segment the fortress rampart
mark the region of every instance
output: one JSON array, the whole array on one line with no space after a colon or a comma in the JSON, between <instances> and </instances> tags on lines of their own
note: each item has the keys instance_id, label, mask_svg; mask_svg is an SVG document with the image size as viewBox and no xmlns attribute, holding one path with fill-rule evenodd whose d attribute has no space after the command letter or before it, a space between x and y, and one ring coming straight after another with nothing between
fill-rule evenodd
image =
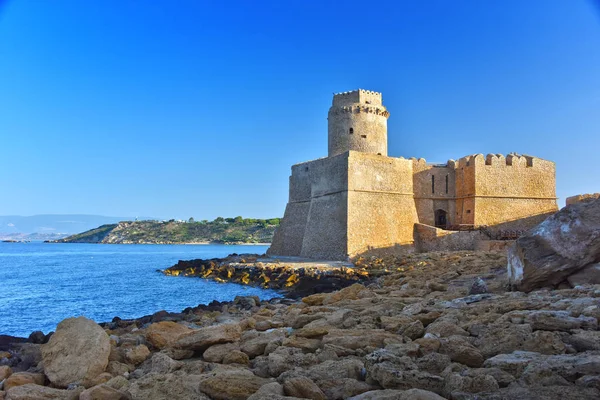
<instances>
[{"instance_id":1,"label":"fortress rampart","mask_svg":"<svg viewBox=\"0 0 600 400\"><path fill-rule=\"evenodd\" d=\"M416 235L431 231L426 226L449 229L455 226L484 226L488 229L528 229L556 211L555 163L527 155L476 154L449 161L445 164L429 164L422 158L403 159L387 156L387 120L389 114L383 105L381 93L359 90L335 94L328 115L329 157L294 165L290 179L289 201L280 227L277 231L268 253L272 255L330 259L344 259L359 254L378 252L405 252L413 249ZM444 243L452 243L453 247L476 235L453 236L440 231L435 237L445 237Z\"/></svg>"}]
</instances>

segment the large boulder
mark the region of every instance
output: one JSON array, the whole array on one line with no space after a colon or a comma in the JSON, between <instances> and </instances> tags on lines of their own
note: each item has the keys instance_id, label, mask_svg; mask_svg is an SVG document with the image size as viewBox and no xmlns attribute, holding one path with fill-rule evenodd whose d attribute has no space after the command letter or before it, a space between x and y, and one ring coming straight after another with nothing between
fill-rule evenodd
<instances>
[{"instance_id":1,"label":"large boulder","mask_svg":"<svg viewBox=\"0 0 600 400\"><path fill-rule=\"evenodd\" d=\"M569 205L547 219L524 236L518 239L508 252L508 275L511 286L518 290L527 292L537 288L557 285L565 280L571 275L596 262L600 261L600 198L593 200Z\"/></svg>"},{"instance_id":2,"label":"large boulder","mask_svg":"<svg viewBox=\"0 0 600 400\"><path fill-rule=\"evenodd\" d=\"M91 386L94 378L104 372L108 364L111 347L109 337L101 327L93 321L83 317L65 319L58 325L56 331L52 336L47 344L42 345L42 360L46 376L57 387L66 387L72 383L79 383L87 387Z\"/></svg>"}]
</instances>

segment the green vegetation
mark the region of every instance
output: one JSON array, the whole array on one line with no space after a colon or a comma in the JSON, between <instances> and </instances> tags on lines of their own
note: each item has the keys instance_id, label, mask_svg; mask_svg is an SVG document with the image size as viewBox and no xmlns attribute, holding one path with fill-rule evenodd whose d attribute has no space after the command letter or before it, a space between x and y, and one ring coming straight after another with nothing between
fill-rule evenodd
<instances>
[{"instance_id":1,"label":"green vegetation","mask_svg":"<svg viewBox=\"0 0 600 400\"><path fill-rule=\"evenodd\" d=\"M234 218L227 218L219 217L212 221L203 220L197 221L190 217L187 221L170 220L166 221L128 221L110 225L106 225L56 241L63 243L146 243L165 244L188 243L270 243L276 228L280 222L280 218L264 219L252 219L239 216Z\"/></svg>"}]
</instances>

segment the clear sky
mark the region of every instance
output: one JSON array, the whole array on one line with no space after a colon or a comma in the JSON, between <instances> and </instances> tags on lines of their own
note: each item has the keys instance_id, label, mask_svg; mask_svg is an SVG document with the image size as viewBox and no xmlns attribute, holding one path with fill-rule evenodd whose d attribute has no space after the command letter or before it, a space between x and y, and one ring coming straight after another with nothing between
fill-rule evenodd
<instances>
[{"instance_id":1,"label":"clear sky","mask_svg":"<svg viewBox=\"0 0 600 400\"><path fill-rule=\"evenodd\" d=\"M219 216L273 217L283 215L291 164L327 155L327 113L333 93L360 88L381 92L389 112L389 152L391 156L420 157L436 163L476 153L524 153L556 161L559 205L571 194L600 191L600 6L591 0L353 1L158 1L0 0L0 214L76 213L209 219Z\"/></svg>"}]
</instances>

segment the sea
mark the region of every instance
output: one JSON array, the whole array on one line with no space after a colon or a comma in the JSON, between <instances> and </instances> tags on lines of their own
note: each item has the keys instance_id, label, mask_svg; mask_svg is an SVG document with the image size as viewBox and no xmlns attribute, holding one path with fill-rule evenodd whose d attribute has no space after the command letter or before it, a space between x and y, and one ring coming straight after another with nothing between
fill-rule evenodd
<instances>
[{"instance_id":1,"label":"sea","mask_svg":"<svg viewBox=\"0 0 600 400\"><path fill-rule=\"evenodd\" d=\"M31 242L27 243L0 243L0 335L7 335L28 337L31 332L39 330L47 334L63 319L75 316L85 316L98 322L109 322L116 316L125 319L135 318L161 311L179 312L186 308L209 303L214 300L229 301L238 296L256 295L265 300L281 296L278 292L232 283L219 283L194 277L178 277L166 276L156 270L164 270L182 260L223 257L233 253L264 253L269 246L253 245L141 245L93 244L71 244Z\"/></svg>"}]
</instances>

